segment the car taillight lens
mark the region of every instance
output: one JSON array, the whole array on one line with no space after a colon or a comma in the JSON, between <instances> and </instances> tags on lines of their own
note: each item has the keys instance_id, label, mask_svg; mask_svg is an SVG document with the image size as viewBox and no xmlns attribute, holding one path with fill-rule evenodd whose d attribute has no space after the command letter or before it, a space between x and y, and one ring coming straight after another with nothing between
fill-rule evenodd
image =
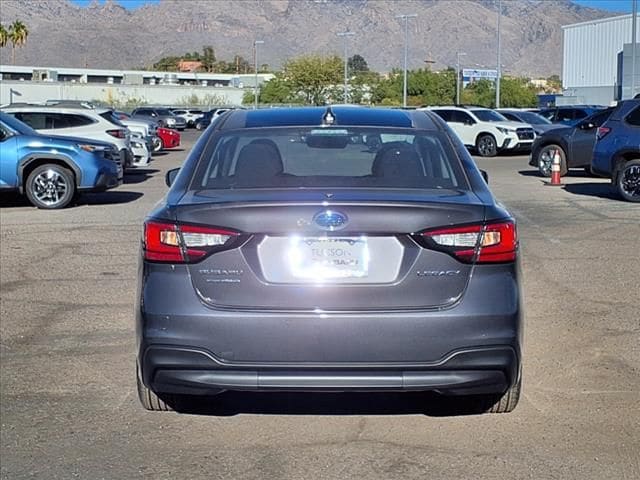
<instances>
[{"instance_id":1,"label":"car taillight lens","mask_svg":"<svg viewBox=\"0 0 640 480\"><path fill-rule=\"evenodd\" d=\"M106 133L114 137L123 139L126 137L126 133L125 130L121 129L114 129L112 130L107 130Z\"/></svg>"},{"instance_id":2,"label":"car taillight lens","mask_svg":"<svg viewBox=\"0 0 640 480\"><path fill-rule=\"evenodd\" d=\"M189 263L197 261L215 250L227 245L238 236L237 232L214 228L188 225L180 225L151 221L145 222L143 248L145 260L157 262L182 263Z\"/></svg>"},{"instance_id":3,"label":"car taillight lens","mask_svg":"<svg viewBox=\"0 0 640 480\"><path fill-rule=\"evenodd\" d=\"M607 127L598 127L596 135L598 140L600 140L606 136L611 130L611 128Z\"/></svg>"},{"instance_id":4,"label":"car taillight lens","mask_svg":"<svg viewBox=\"0 0 640 480\"><path fill-rule=\"evenodd\" d=\"M449 253L461 261L468 263L475 261L477 263L502 263L515 261L517 252L518 244L516 227L514 221L504 221L480 225L476 225L438 229L424 232L420 234L432 247Z\"/></svg>"}]
</instances>

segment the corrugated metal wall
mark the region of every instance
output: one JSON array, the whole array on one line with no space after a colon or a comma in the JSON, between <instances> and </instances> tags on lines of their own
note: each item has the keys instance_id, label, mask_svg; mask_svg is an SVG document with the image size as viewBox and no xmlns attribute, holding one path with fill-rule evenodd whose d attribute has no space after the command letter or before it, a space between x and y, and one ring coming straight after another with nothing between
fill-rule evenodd
<instances>
[{"instance_id":1,"label":"corrugated metal wall","mask_svg":"<svg viewBox=\"0 0 640 480\"><path fill-rule=\"evenodd\" d=\"M564 90L579 87L612 86L616 84L618 73L618 55L622 52L624 43L631 43L631 15L624 16L572 25L564 26L563 85Z\"/></svg>"}]
</instances>

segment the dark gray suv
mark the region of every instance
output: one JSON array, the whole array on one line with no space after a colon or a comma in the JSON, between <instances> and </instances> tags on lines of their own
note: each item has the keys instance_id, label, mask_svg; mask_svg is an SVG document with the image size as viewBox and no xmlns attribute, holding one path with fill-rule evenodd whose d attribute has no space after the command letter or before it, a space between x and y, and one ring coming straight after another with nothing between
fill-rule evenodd
<instances>
[{"instance_id":1,"label":"dark gray suv","mask_svg":"<svg viewBox=\"0 0 640 480\"><path fill-rule=\"evenodd\" d=\"M137 313L137 382L141 402L148 410L178 409L185 397L217 394L227 390L272 391L434 391L446 396L466 396L484 411L509 412L516 407L521 389L522 321L518 243L514 218L495 200L468 152L447 125L432 112L339 107L230 111L203 134L180 169L166 174L171 190L144 222Z\"/></svg>"}]
</instances>

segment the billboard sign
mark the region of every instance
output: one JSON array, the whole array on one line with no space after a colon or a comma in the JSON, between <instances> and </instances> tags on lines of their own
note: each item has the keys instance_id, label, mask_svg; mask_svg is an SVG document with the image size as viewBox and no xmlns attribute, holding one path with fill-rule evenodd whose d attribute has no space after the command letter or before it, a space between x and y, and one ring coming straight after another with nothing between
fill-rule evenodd
<instances>
[{"instance_id":1,"label":"billboard sign","mask_svg":"<svg viewBox=\"0 0 640 480\"><path fill-rule=\"evenodd\" d=\"M463 87L473 82L480 80L487 80L495 82L497 78L497 70L493 69L462 69L462 75Z\"/></svg>"}]
</instances>

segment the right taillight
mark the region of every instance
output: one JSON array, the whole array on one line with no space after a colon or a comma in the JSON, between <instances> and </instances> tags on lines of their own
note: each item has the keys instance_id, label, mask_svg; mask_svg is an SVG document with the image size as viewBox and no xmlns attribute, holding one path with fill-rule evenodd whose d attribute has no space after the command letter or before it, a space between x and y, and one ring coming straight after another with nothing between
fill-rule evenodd
<instances>
[{"instance_id":1,"label":"right taillight","mask_svg":"<svg viewBox=\"0 0 640 480\"><path fill-rule=\"evenodd\" d=\"M598 141L599 140L600 140L606 136L611 130L611 129L612 128L600 126L602 127L598 127L596 135Z\"/></svg>"},{"instance_id":2,"label":"right taillight","mask_svg":"<svg viewBox=\"0 0 640 480\"><path fill-rule=\"evenodd\" d=\"M149 220L144 225L143 251L145 260L156 262L177 263L191 263L199 260L216 250L228 246L239 233L217 228L189 225L180 225Z\"/></svg>"},{"instance_id":3,"label":"right taillight","mask_svg":"<svg viewBox=\"0 0 640 480\"><path fill-rule=\"evenodd\" d=\"M518 245L516 226L512 220L496 222L481 225L474 225L444 228L426 231L421 233L421 237L427 242L427 246L449 253L461 261L467 263L475 262L480 263L503 263L515 261L517 253Z\"/></svg>"}]
</instances>

